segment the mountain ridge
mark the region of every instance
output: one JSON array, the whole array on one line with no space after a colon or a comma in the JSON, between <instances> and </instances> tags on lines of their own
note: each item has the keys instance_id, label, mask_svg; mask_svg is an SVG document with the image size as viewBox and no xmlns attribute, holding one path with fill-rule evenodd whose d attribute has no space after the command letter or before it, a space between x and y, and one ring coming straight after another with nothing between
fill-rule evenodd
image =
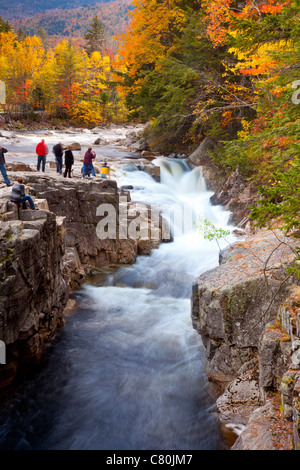
<instances>
[{"instance_id":1,"label":"mountain ridge","mask_svg":"<svg viewBox=\"0 0 300 470\"><path fill-rule=\"evenodd\" d=\"M66 10L81 7L87 7L98 4L98 5L112 2L115 0L98 0L97 2L94 0L23 0L22 2L19 0L10 0L8 3L7 0L0 0L0 15L4 20L9 21L27 18L35 15L39 13L43 13L47 10L54 10L58 8L62 10Z\"/></svg>"},{"instance_id":2,"label":"mountain ridge","mask_svg":"<svg viewBox=\"0 0 300 470\"><path fill-rule=\"evenodd\" d=\"M87 6L80 6L68 9L55 8L36 13L35 15L24 18L11 19L9 22L16 32L21 28L28 35L32 36L36 34L42 29L52 44L55 44L60 41L67 38L76 39L79 43L85 41L83 39L88 27L96 15L105 28L105 39L107 44L114 49L116 48L114 37L123 32L130 21L128 13L132 8L132 0L111 0L108 2L98 3ZM76 0L82 3L85 0ZM58 2L59 0L52 0Z\"/></svg>"}]
</instances>

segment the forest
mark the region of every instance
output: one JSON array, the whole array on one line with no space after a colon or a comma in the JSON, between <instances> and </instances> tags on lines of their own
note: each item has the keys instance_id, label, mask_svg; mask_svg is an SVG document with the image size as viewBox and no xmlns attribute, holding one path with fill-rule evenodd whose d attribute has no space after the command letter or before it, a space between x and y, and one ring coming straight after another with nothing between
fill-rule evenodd
<instances>
[{"instance_id":1,"label":"forest","mask_svg":"<svg viewBox=\"0 0 300 470\"><path fill-rule=\"evenodd\" d=\"M195 148L207 135L217 142L218 148L211 156L215 163L228 172L238 170L247 181L257 187L261 197L251 214L260 226L276 222L286 233L293 232L295 237L300 237L300 119L300 88L299 23L300 1L249 0L245 2L230 0L171 0L167 1L151 0L134 0L135 9L132 15L132 23L123 36L119 51L120 62L126 71L122 78L129 115L135 118L148 120L151 124L149 139L153 147L167 151L183 143L188 148ZM299 256L293 271L300 275Z\"/></svg>"},{"instance_id":2,"label":"forest","mask_svg":"<svg viewBox=\"0 0 300 470\"><path fill-rule=\"evenodd\" d=\"M28 115L38 110L53 118L60 118L87 125L93 125L109 121L129 121L148 122L148 139L154 149L165 153L179 147L193 150L207 135L219 143L219 150L211 158L226 171L237 169L250 181L257 185L261 193L260 203L254 210L254 217L262 224L274 217L281 219L285 231L300 229L299 206L300 199L299 166L300 145L299 124L300 97L299 22L300 0L249 0L245 2L230 0L133 0L133 9L129 13L129 24L124 32L118 35L118 50L108 53L101 39L95 47L87 47L88 41L104 33L95 19L89 25L94 34L82 44L65 39L55 46L47 45L47 36L42 34L30 36L21 31L15 32L3 19L0 26L0 79L5 82L7 89L6 112L20 111Z\"/></svg>"}]
</instances>

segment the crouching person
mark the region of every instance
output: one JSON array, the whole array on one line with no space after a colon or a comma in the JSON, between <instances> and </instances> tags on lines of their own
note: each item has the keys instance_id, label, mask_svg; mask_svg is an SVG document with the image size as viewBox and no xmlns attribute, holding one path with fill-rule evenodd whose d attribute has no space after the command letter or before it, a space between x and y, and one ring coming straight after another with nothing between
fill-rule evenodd
<instances>
[{"instance_id":1,"label":"crouching person","mask_svg":"<svg viewBox=\"0 0 300 470\"><path fill-rule=\"evenodd\" d=\"M25 193L25 189L24 180L22 177L18 177L17 182L13 185L12 190L10 197L11 201L15 203L22 203L22 206L23 210L28 208L27 207L27 201L29 204L31 209L34 210L39 210L35 206L34 202L30 195L26 195Z\"/></svg>"}]
</instances>

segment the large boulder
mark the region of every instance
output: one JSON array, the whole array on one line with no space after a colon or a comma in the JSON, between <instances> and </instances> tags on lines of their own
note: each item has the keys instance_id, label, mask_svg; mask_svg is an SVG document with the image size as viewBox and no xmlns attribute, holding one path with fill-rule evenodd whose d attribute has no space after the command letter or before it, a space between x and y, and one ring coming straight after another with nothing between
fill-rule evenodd
<instances>
[{"instance_id":1,"label":"large boulder","mask_svg":"<svg viewBox=\"0 0 300 470\"><path fill-rule=\"evenodd\" d=\"M194 328L200 333L207 352L207 371L209 379L219 384L223 390L230 382L238 377L240 368L247 362L255 357L258 350L260 337L266 324L273 320L276 316L279 305L286 299L289 286L292 282L292 278L286 280L287 276L286 269L294 257L293 248L296 240L287 238L282 244L278 239L282 234L264 231L230 247L222 253L220 266L201 275L193 286L193 308L192 315Z\"/></svg>"},{"instance_id":2,"label":"large boulder","mask_svg":"<svg viewBox=\"0 0 300 470\"><path fill-rule=\"evenodd\" d=\"M218 152L218 145L216 141L209 137L205 137L204 139L197 148L191 155L189 155L188 159L193 165L197 166L201 166L211 162L212 160L211 155L217 152Z\"/></svg>"}]
</instances>

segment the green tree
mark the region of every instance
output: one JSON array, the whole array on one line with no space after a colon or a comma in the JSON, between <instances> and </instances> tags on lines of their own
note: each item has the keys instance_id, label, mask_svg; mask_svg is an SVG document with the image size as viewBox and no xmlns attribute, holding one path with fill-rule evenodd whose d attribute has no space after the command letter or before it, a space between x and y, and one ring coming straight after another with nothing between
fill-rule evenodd
<instances>
[{"instance_id":1,"label":"green tree","mask_svg":"<svg viewBox=\"0 0 300 470\"><path fill-rule=\"evenodd\" d=\"M0 15L0 33L2 32L6 33L7 32L12 31L11 27L8 22L5 22Z\"/></svg>"},{"instance_id":2,"label":"green tree","mask_svg":"<svg viewBox=\"0 0 300 470\"><path fill-rule=\"evenodd\" d=\"M47 33L43 26L38 29L38 30L37 34L40 38L46 51L49 49L49 42Z\"/></svg>"},{"instance_id":3,"label":"green tree","mask_svg":"<svg viewBox=\"0 0 300 470\"><path fill-rule=\"evenodd\" d=\"M20 27L17 32L17 37L19 41L20 41L24 40L27 36L27 35L23 29L24 28Z\"/></svg>"},{"instance_id":4,"label":"green tree","mask_svg":"<svg viewBox=\"0 0 300 470\"><path fill-rule=\"evenodd\" d=\"M93 19L87 31L84 36L86 43L85 49L88 55L91 56L93 52L97 51L102 52L103 48L104 38L104 27L97 16L96 14Z\"/></svg>"}]
</instances>

